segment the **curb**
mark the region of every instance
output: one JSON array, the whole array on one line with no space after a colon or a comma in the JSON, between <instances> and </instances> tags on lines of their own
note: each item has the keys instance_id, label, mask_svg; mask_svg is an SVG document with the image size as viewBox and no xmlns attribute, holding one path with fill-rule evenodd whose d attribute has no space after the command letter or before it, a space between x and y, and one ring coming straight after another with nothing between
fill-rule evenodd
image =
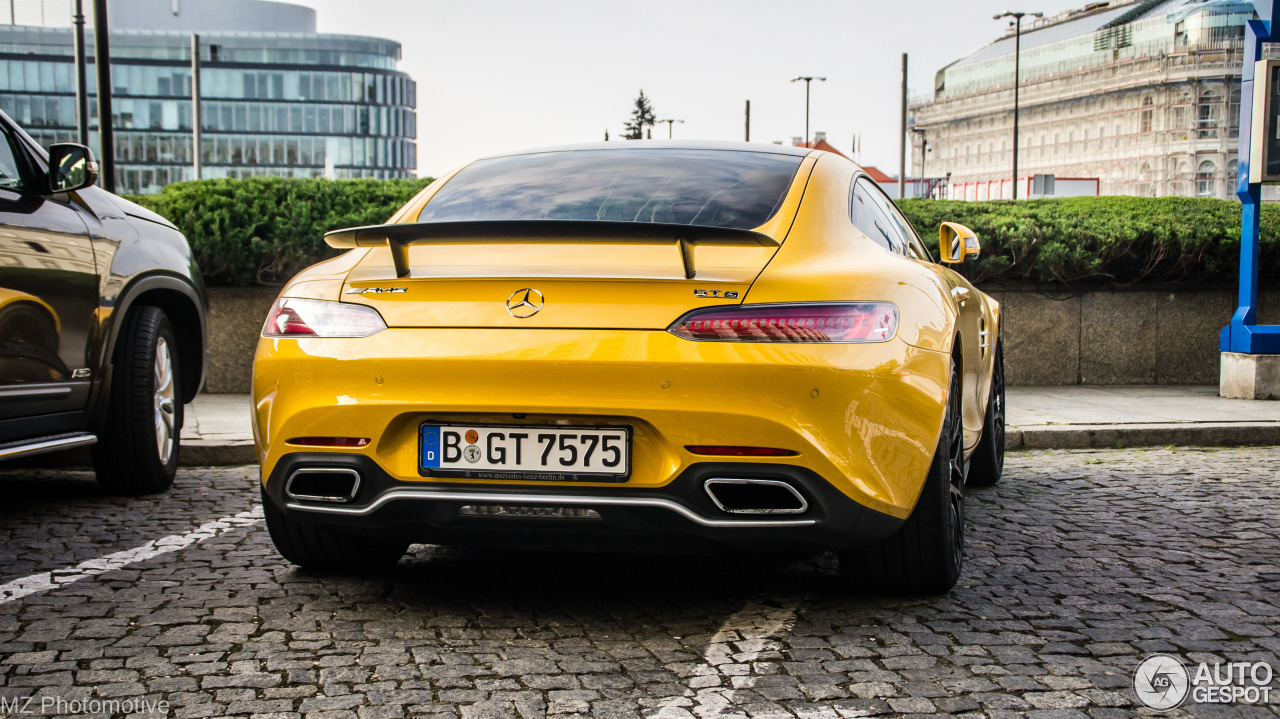
<instances>
[{"instance_id":1,"label":"curb","mask_svg":"<svg viewBox=\"0 0 1280 719\"><path fill-rule=\"evenodd\" d=\"M179 467L234 466L256 464L258 459L253 442L249 440L227 441L203 440L183 440L179 456Z\"/></svg>"},{"instance_id":2,"label":"curb","mask_svg":"<svg viewBox=\"0 0 1280 719\"><path fill-rule=\"evenodd\" d=\"M1162 424L1061 425L1009 428L1006 434L1006 450L1061 449L1102 449L1127 447L1280 445L1280 423L1172 423Z\"/></svg>"}]
</instances>

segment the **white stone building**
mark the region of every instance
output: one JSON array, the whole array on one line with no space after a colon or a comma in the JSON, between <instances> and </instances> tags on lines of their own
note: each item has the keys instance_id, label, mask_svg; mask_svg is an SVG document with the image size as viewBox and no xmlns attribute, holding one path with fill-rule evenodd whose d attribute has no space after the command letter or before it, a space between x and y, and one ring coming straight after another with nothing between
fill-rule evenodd
<instances>
[{"instance_id":1,"label":"white stone building","mask_svg":"<svg viewBox=\"0 0 1280 719\"><path fill-rule=\"evenodd\" d=\"M1251 3L1234 0L1111 0L1023 25L1019 177L1050 173L1060 178L1098 178L1102 195L1234 197L1244 23L1254 15ZM936 73L934 97L912 102L911 113L913 153L912 174L918 174L927 142L924 175L945 180L937 195L954 194L955 199L989 199L971 194L991 180L1012 179L1014 36L1009 34ZM1011 181L991 186L990 199L1011 194Z\"/></svg>"}]
</instances>

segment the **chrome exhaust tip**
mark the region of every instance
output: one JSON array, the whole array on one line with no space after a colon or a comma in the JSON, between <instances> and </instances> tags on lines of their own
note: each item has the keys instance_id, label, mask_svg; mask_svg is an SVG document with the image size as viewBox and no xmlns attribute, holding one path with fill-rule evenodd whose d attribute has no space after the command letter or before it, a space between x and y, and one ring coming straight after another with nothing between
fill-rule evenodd
<instances>
[{"instance_id":1,"label":"chrome exhaust tip","mask_svg":"<svg viewBox=\"0 0 1280 719\"><path fill-rule=\"evenodd\" d=\"M307 467L294 470L288 477L285 487L285 494L291 499L301 501L346 504L354 500L361 483L361 474L354 469L344 468Z\"/></svg>"},{"instance_id":2,"label":"chrome exhaust tip","mask_svg":"<svg viewBox=\"0 0 1280 719\"><path fill-rule=\"evenodd\" d=\"M738 478L713 478L705 481L704 488L711 499L720 510L732 514L773 515L801 514L807 511L810 505L794 486L787 482L778 480Z\"/></svg>"}]
</instances>

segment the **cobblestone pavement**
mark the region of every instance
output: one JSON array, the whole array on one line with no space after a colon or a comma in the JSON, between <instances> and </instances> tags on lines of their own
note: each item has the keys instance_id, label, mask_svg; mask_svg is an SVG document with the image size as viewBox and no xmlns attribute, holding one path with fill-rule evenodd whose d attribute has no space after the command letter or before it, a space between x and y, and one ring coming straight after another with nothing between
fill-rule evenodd
<instances>
[{"instance_id":1,"label":"cobblestone pavement","mask_svg":"<svg viewBox=\"0 0 1280 719\"><path fill-rule=\"evenodd\" d=\"M919 714L1097 718L1141 715L1129 683L1142 656L1165 651L1189 663L1267 660L1280 678L1280 448L1012 454L1004 484L969 493L970 540L965 574L952 594L941 598L888 598L842 589L830 556L762 561L754 557L680 558L521 554L418 548L390 573L359 577L312 574L294 569L275 554L261 522L244 513L254 509L256 468L189 470L165 496L128 499L103 497L86 473L25 470L0 475L7 496L0 512L0 713L72 713L84 699L167 701L168 716L449 717L905 716ZM1280 706L1187 704L1165 716L1280 716ZM243 523L210 523L237 514ZM3 594L21 584L26 595Z\"/></svg>"}]
</instances>

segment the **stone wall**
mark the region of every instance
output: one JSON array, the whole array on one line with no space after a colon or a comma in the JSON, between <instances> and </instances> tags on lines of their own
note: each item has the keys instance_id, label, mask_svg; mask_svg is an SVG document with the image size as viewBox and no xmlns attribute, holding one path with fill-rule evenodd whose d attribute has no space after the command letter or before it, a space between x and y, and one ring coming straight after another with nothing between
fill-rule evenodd
<instances>
[{"instance_id":1,"label":"stone wall","mask_svg":"<svg viewBox=\"0 0 1280 719\"><path fill-rule=\"evenodd\" d=\"M204 391L208 393L250 393L253 356L261 330L279 288L208 288L210 310L207 319L208 366Z\"/></svg>"},{"instance_id":2,"label":"stone wall","mask_svg":"<svg viewBox=\"0 0 1280 719\"><path fill-rule=\"evenodd\" d=\"M1004 341L1008 382L1015 385L1217 384L1219 376L1218 332L1229 322L1236 305L1234 289L1179 291L1115 291L1057 295L1023 291L998 291L990 293L1004 305ZM274 288L211 288L209 326L210 363L205 391L212 393L246 393L250 391L252 360L260 329L278 290ZM1263 292L1259 313L1260 323L1280 321L1280 292Z\"/></svg>"},{"instance_id":3,"label":"stone wall","mask_svg":"<svg viewBox=\"0 0 1280 719\"><path fill-rule=\"evenodd\" d=\"M1004 341L1008 382L1015 385L1217 384L1219 376L1219 333L1233 315L1237 303L1234 289L1167 291L1133 290L1054 295L1029 292L991 292L1004 305ZM1280 292L1265 292L1260 299L1259 322L1275 321L1280 315Z\"/></svg>"}]
</instances>

